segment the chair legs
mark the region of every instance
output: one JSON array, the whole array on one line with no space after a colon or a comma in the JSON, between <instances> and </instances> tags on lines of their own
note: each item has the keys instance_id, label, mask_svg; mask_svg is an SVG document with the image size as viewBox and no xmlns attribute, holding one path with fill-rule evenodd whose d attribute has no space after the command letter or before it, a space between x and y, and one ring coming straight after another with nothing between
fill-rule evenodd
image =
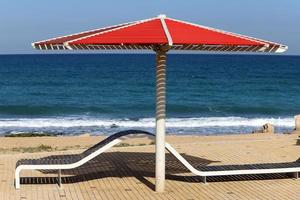
<instances>
[{"instance_id":1,"label":"chair legs","mask_svg":"<svg viewBox=\"0 0 300 200\"><path fill-rule=\"evenodd\" d=\"M299 179L299 172L295 172L294 171L293 176L295 179Z\"/></svg>"},{"instance_id":2,"label":"chair legs","mask_svg":"<svg viewBox=\"0 0 300 200\"><path fill-rule=\"evenodd\" d=\"M15 176L15 187L16 189L20 189L20 172L17 170L16 169Z\"/></svg>"},{"instance_id":3,"label":"chair legs","mask_svg":"<svg viewBox=\"0 0 300 200\"><path fill-rule=\"evenodd\" d=\"M19 167L17 167L15 171L15 187L16 189L20 189L20 178L21 168Z\"/></svg>"},{"instance_id":4,"label":"chair legs","mask_svg":"<svg viewBox=\"0 0 300 200\"><path fill-rule=\"evenodd\" d=\"M58 186L61 187L61 169L59 169L58 172Z\"/></svg>"}]
</instances>

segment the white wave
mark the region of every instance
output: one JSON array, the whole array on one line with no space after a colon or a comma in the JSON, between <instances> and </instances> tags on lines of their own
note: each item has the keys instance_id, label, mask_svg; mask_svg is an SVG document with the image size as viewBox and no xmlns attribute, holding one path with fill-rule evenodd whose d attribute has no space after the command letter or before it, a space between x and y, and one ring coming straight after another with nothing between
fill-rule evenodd
<instances>
[{"instance_id":1,"label":"white wave","mask_svg":"<svg viewBox=\"0 0 300 200\"><path fill-rule=\"evenodd\" d=\"M122 119L111 119L89 118L61 117L63 118L29 118L7 119L0 119L0 128L18 127L31 128L58 127L66 128L77 127L90 127L94 126L107 127L115 126L122 127L142 127L146 128L155 126L155 118L143 118L138 120ZM241 126L252 127L260 127L266 123L270 123L276 126L281 127L292 127L295 125L294 118L255 118L233 117L203 117L199 118L171 118L167 119L167 128L182 128L186 127L190 128L205 127L237 127Z\"/></svg>"}]
</instances>

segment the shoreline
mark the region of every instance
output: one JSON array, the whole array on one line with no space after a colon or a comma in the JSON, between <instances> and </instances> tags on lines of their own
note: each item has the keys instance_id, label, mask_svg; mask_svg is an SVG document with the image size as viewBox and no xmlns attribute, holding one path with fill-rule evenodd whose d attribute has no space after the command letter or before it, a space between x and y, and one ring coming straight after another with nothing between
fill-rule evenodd
<instances>
[{"instance_id":1,"label":"shoreline","mask_svg":"<svg viewBox=\"0 0 300 200\"><path fill-rule=\"evenodd\" d=\"M83 133L90 133L91 135L110 134L127 129L140 129L154 132L155 120L153 117L147 118L112 118L86 117L82 116L72 117L65 116L56 118L47 117L37 118L0 118L0 135L30 133L56 135L79 135ZM287 132L292 131L295 123L294 117L276 117L268 116L255 117L229 116L227 117L174 117L168 118L166 122L167 126L167 132L172 133L181 134L186 133L197 134L201 133L203 135L218 134L249 133L268 123L272 124L275 128L277 132ZM40 109L38 106L34 109ZM23 108L26 109L33 109L31 108Z\"/></svg>"}]
</instances>

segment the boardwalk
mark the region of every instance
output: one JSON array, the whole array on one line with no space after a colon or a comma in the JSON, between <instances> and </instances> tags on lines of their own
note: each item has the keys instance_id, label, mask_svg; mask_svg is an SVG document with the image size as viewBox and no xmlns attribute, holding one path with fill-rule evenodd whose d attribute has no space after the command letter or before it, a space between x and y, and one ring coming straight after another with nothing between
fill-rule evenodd
<instances>
[{"instance_id":1,"label":"boardwalk","mask_svg":"<svg viewBox=\"0 0 300 200\"><path fill-rule=\"evenodd\" d=\"M208 178L208 184L201 183L201 179L192 175L171 155L167 154L166 158L167 162L166 166L167 170L166 192L160 194L154 192L154 146L149 144L144 146L116 147L96 159L77 169L63 171L63 185L60 189L56 183L56 172L46 171L22 171L21 190L15 190L13 184L15 162L21 158L34 158L78 152L79 151L64 151L41 153L6 154L0 154L0 199L44 200L64 200L68 199L72 200L81 199L87 200L102 199L195 199L252 199L300 199L300 180L292 179L290 174L274 175L263 175L220 177ZM297 135L244 135L240 136L216 136L210 137L188 136L178 137L170 136L166 138L184 157L195 165L214 165L256 163L266 163L289 162L297 160L300 155L300 146L297 142Z\"/></svg>"}]
</instances>

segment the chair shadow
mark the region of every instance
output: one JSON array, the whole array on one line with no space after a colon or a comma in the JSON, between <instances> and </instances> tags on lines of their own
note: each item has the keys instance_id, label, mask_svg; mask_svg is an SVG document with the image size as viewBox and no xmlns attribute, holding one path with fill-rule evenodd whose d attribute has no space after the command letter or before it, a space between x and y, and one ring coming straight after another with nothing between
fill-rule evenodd
<instances>
[{"instance_id":1,"label":"chair shadow","mask_svg":"<svg viewBox=\"0 0 300 200\"><path fill-rule=\"evenodd\" d=\"M62 170L62 184L68 184L82 182L90 180L101 179L109 177L117 177L121 178L126 177L135 177L137 181L145 185L154 191L155 185L146 178L155 177L154 168L155 170L155 153L131 152L107 152L102 154L78 168L66 170ZM166 179L184 182L193 182L198 183L202 182L202 178L198 176L190 175L189 170L184 167L174 156L169 153L166 153ZM283 179L290 178L289 174L262 174L260 175L245 175L223 176L207 177L207 182L239 181L258 180ZM21 184L53 184L58 182L57 174L57 170L38 170L44 174L52 174L57 177L21 177ZM204 168L210 164L219 162L221 161L214 161L193 156L184 154L181 154L190 164L196 168ZM71 158L77 155L52 155L45 158L65 158L69 156ZM237 165L223 165L221 166L215 166L221 168L235 166Z\"/></svg>"},{"instance_id":2,"label":"chair shadow","mask_svg":"<svg viewBox=\"0 0 300 200\"><path fill-rule=\"evenodd\" d=\"M155 153L129 152L106 152L75 169L63 170L61 171L62 177L62 184L75 183L91 180L112 177L135 177L140 182L152 189L154 189L154 184L144 177L155 177ZM174 156L169 153L166 153L166 179L182 181L190 181L184 176L177 175L184 173L190 173ZM20 184L53 184L58 182L57 174L57 170L37 170L45 174L53 174L55 177L21 177ZM218 161L213 161L189 155L182 154L182 156L195 166L204 166ZM68 158L72 159L78 155L69 154L71 155L56 155L50 156L43 158L51 159Z\"/></svg>"}]
</instances>

